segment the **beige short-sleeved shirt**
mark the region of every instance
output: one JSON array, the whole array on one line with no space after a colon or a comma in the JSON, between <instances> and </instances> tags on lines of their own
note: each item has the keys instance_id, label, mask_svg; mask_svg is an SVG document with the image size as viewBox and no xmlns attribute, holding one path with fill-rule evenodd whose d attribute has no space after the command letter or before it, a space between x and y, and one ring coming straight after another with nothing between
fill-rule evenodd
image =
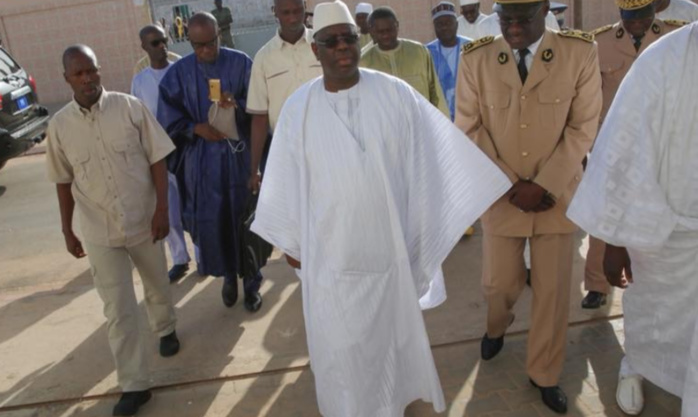
<instances>
[{"instance_id":1,"label":"beige short-sleeved shirt","mask_svg":"<svg viewBox=\"0 0 698 417\"><path fill-rule=\"evenodd\" d=\"M82 108L74 100L62 108L50 121L47 133L47 167L48 177L52 182L62 184L72 183L72 192L78 209L83 239L94 244L111 247L139 245L151 235L151 223L156 203L156 193L150 170L151 165L161 160L175 149L171 140L155 118L137 98L128 95L103 90L100 100L89 110Z\"/></svg>"},{"instance_id":2,"label":"beige short-sleeved shirt","mask_svg":"<svg viewBox=\"0 0 698 417\"><path fill-rule=\"evenodd\" d=\"M294 44L283 41L278 33L266 44L259 51L254 58L249 86L247 104L247 112L251 114L268 114L272 130L275 128L281 109L287 98L303 84L317 77L322 75L322 67L311 49L312 37L312 31L306 28L304 36Z\"/></svg>"}]
</instances>

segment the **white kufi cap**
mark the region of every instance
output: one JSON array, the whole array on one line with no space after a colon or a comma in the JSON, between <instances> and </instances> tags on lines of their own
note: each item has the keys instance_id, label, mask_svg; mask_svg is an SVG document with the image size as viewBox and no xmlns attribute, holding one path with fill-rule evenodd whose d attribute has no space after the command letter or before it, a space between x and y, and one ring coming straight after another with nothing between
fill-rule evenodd
<instances>
[{"instance_id":1,"label":"white kufi cap","mask_svg":"<svg viewBox=\"0 0 698 417\"><path fill-rule=\"evenodd\" d=\"M369 3L361 2L363 3L358 3L355 10L355 15L362 14L368 14L372 13L373 9L373 6Z\"/></svg>"},{"instance_id":2,"label":"white kufi cap","mask_svg":"<svg viewBox=\"0 0 698 417\"><path fill-rule=\"evenodd\" d=\"M477 4L481 3L480 2L480 0L460 0L460 5L463 6Z\"/></svg>"},{"instance_id":3,"label":"white kufi cap","mask_svg":"<svg viewBox=\"0 0 698 417\"><path fill-rule=\"evenodd\" d=\"M356 25L354 19L345 3L339 0L336 1L317 4L314 10L313 23L313 30L316 34L326 27L342 24Z\"/></svg>"}]
</instances>

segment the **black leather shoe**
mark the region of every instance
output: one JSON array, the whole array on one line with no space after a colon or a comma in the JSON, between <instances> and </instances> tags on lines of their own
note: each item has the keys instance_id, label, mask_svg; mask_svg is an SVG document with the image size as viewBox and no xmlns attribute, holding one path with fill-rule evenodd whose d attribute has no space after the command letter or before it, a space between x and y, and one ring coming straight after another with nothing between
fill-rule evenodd
<instances>
[{"instance_id":1,"label":"black leather shoe","mask_svg":"<svg viewBox=\"0 0 698 417\"><path fill-rule=\"evenodd\" d=\"M173 356L179 352L180 347L180 343L176 334L176 331L174 331L168 335L164 336L160 338L160 343L159 352L162 357L169 357Z\"/></svg>"},{"instance_id":2,"label":"black leather shoe","mask_svg":"<svg viewBox=\"0 0 698 417\"><path fill-rule=\"evenodd\" d=\"M113 416L133 416L138 412L139 408L150 400L152 396L150 390L141 391L124 392L119 400L113 409Z\"/></svg>"},{"instance_id":3,"label":"black leather shoe","mask_svg":"<svg viewBox=\"0 0 698 417\"><path fill-rule=\"evenodd\" d=\"M537 384L531 379L529 379L530 383L535 387L538 388L541 393L541 397L544 404L553 411L560 414L565 414L567 411L567 399L566 395L559 386L546 387L542 387Z\"/></svg>"},{"instance_id":4,"label":"black leather shoe","mask_svg":"<svg viewBox=\"0 0 698 417\"><path fill-rule=\"evenodd\" d=\"M607 300L607 295L599 292L593 291L589 291L582 301L581 305L583 309L597 309L606 304Z\"/></svg>"},{"instance_id":5,"label":"black leather shoe","mask_svg":"<svg viewBox=\"0 0 698 417\"><path fill-rule=\"evenodd\" d=\"M222 290L222 297L224 305L229 308L235 305L237 301L238 297L238 285L237 280L230 282L224 279Z\"/></svg>"},{"instance_id":6,"label":"black leather shoe","mask_svg":"<svg viewBox=\"0 0 698 417\"><path fill-rule=\"evenodd\" d=\"M175 282L183 277L189 269L189 267L188 263L186 264L177 264L172 267L168 272L168 276L171 283Z\"/></svg>"},{"instance_id":7,"label":"black leather shoe","mask_svg":"<svg viewBox=\"0 0 698 417\"><path fill-rule=\"evenodd\" d=\"M259 292L255 292L250 294L245 294L244 306L248 311L253 312L257 312L261 307L263 302L261 294Z\"/></svg>"},{"instance_id":8,"label":"black leather shoe","mask_svg":"<svg viewBox=\"0 0 698 417\"><path fill-rule=\"evenodd\" d=\"M483 360L489 360L495 357L503 348L503 344L504 336L497 338L489 338L486 333L482 338L481 345L481 356Z\"/></svg>"}]
</instances>

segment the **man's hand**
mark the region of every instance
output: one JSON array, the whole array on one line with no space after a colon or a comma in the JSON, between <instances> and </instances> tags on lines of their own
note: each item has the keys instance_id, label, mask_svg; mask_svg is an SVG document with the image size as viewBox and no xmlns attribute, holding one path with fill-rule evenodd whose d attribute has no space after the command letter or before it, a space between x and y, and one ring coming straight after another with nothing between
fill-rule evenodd
<instances>
[{"instance_id":1,"label":"man's hand","mask_svg":"<svg viewBox=\"0 0 698 417\"><path fill-rule=\"evenodd\" d=\"M285 255L287 262L289 265L296 269L301 269L301 262L293 258L288 255Z\"/></svg>"},{"instance_id":2,"label":"man's hand","mask_svg":"<svg viewBox=\"0 0 698 417\"><path fill-rule=\"evenodd\" d=\"M234 97L231 93L227 92L223 92L221 95L221 99L219 103L220 107L225 109L230 108L237 108L237 104L235 101Z\"/></svg>"},{"instance_id":3,"label":"man's hand","mask_svg":"<svg viewBox=\"0 0 698 417\"><path fill-rule=\"evenodd\" d=\"M193 133L196 135L201 137L208 141L220 141L226 139L225 135L207 123L201 123L195 125Z\"/></svg>"},{"instance_id":4,"label":"man's hand","mask_svg":"<svg viewBox=\"0 0 698 417\"><path fill-rule=\"evenodd\" d=\"M152 219L151 226L151 235L153 239L152 242L154 243L165 238L169 233L169 215L168 210L164 209L156 209Z\"/></svg>"},{"instance_id":5,"label":"man's hand","mask_svg":"<svg viewBox=\"0 0 698 417\"><path fill-rule=\"evenodd\" d=\"M609 283L613 286L620 288L627 288L628 284L633 282L633 279L630 258L626 248L622 247L617 247L607 244L604 255L603 265L604 273Z\"/></svg>"},{"instance_id":6,"label":"man's hand","mask_svg":"<svg viewBox=\"0 0 698 417\"><path fill-rule=\"evenodd\" d=\"M75 235L72 231L64 232L64 236L67 250L71 254L76 258L82 258L86 256L86 254L80 241Z\"/></svg>"},{"instance_id":7,"label":"man's hand","mask_svg":"<svg viewBox=\"0 0 698 417\"><path fill-rule=\"evenodd\" d=\"M529 181L523 181L519 180L512 188L509 193L510 197L509 202L522 211L527 212L533 211L541 205L547 193L546 190L537 184Z\"/></svg>"},{"instance_id":8,"label":"man's hand","mask_svg":"<svg viewBox=\"0 0 698 417\"><path fill-rule=\"evenodd\" d=\"M248 181L248 187L254 196L255 195L259 193L261 186L261 177L259 173L255 173L250 175L250 177Z\"/></svg>"},{"instance_id":9,"label":"man's hand","mask_svg":"<svg viewBox=\"0 0 698 417\"><path fill-rule=\"evenodd\" d=\"M546 194L543 199L542 201L533 211L537 213L546 211L554 207L556 203L555 199L549 194Z\"/></svg>"}]
</instances>

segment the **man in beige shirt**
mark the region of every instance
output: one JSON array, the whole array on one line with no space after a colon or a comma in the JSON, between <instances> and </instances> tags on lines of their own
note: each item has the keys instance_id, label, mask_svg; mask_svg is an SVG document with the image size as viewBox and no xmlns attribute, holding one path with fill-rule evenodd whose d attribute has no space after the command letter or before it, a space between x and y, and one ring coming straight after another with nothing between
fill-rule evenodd
<instances>
[{"instance_id":1,"label":"man in beige shirt","mask_svg":"<svg viewBox=\"0 0 698 417\"><path fill-rule=\"evenodd\" d=\"M252 147L249 186L253 192L258 192L261 182L260 167L267 142L269 130L273 132L283 105L288 97L301 85L321 75L322 69L311 48L312 38L312 31L304 26L305 4L304 0L274 0L274 12L279 24L279 29L274 37L256 53L252 67L247 102L247 113L252 115L251 139Z\"/></svg>"},{"instance_id":2,"label":"man in beige shirt","mask_svg":"<svg viewBox=\"0 0 698 417\"><path fill-rule=\"evenodd\" d=\"M63 231L68 252L77 258L88 257L97 291L105 305L104 310L108 323L108 337L123 395L112 411L115 416L133 416L151 397L146 345L139 330L138 307L132 280L132 263L137 268L143 282L145 302L151 329L160 336L160 356L174 356L180 350L175 328L176 320L168 281L166 260L162 241L169 232L165 157L174 149L172 142L154 117L138 99L127 95L105 91L101 85L99 65L93 51L83 44L68 47L63 56L64 76L74 93L74 99L57 113L49 123L47 149L47 170L49 179L56 183ZM76 205L81 219L82 242L75 234L71 223Z\"/></svg>"}]
</instances>

